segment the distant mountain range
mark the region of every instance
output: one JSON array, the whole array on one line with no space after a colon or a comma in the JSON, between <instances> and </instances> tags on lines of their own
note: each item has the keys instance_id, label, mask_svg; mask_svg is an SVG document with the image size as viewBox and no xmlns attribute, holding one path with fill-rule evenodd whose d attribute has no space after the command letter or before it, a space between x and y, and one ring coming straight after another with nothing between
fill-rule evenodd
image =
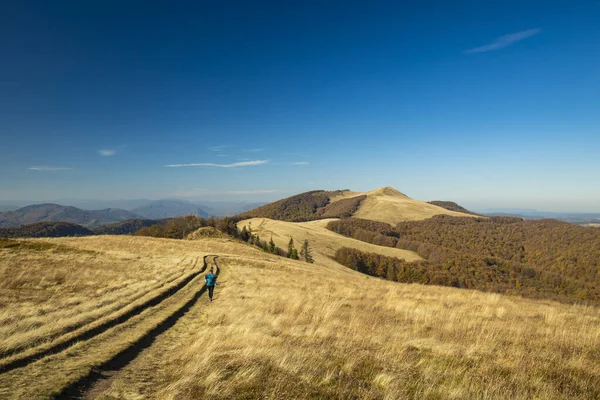
<instances>
[{"instance_id":1,"label":"distant mountain range","mask_svg":"<svg viewBox=\"0 0 600 400\"><path fill-rule=\"evenodd\" d=\"M201 216L205 213L209 216L219 217L232 216L260 206L266 204L262 202L226 201L211 201L195 202L177 199L166 199L158 200L140 199L122 200L60 199L62 200L42 201L38 202L24 201L16 201L0 200L0 213L17 210L29 205L48 204L56 204L64 206L71 206L83 210L123 209L145 218L146 211L149 212L147 219L158 212L164 215L177 216L186 215L186 213L197 214ZM203 212L197 212L198 207Z\"/></svg>"},{"instance_id":2,"label":"distant mountain range","mask_svg":"<svg viewBox=\"0 0 600 400\"><path fill-rule=\"evenodd\" d=\"M142 217L149 219L158 219L189 215L194 215L200 217L207 217L210 215L197 205L189 202L178 200L158 200L140 207L134 208L132 212Z\"/></svg>"},{"instance_id":3,"label":"distant mountain range","mask_svg":"<svg viewBox=\"0 0 600 400\"><path fill-rule=\"evenodd\" d=\"M89 228L122 221L129 219L136 218L137 215L129 211L118 209L90 210L83 210L70 206L64 206L56 204L40 204L27 206L13 211L0 213L0 228L17 227L26 224L31 224L39 222L66 222L80 225Z\"/></svg>"},{"instance_id":4,"label":"distant mountain range","mask_svg":"<svg viewBox=\"0 0 600 400\"><path fill-rule=\"evenodd\" d=\"M119 223L123 221L142 218L149 219L157 219L189 215L194 215L207 218L208 213L192 203L174 200L161 200L151 202L142 207L138 207L132 211L110 208L99 210L83 210L77 207L48 203L31 205L14 210L0 213L0 228L9 228L41 222L63 222L75 224L91 229L105 225Z\"/></svg>"},{"instance_id":5,"label":"distant mountain range","mask_svg":"<svg viewBox=\"0 0 600 400\"><path fill-rule=\"evenodd\" d=\"M18 227L0 228L0 238L36 237L53 237L76 236L88 236L96 234L96 233L80 225L66 222L36 222L38 223L29 224Z\"/></svg>"},{"instance_id":6,"label":"distant mountain range","mask_svg":"<svg viewBox=\"0 0 600 400\"><path fill-rule=\"evenodd\" d=\"M600 213L584 213L562 212L548 212L529 209L512 209L492 209L482 210L481 213L488 216L514 216L523 218L527 220L536 220L549 218L571 223L576 224L581 224L600 223Z\"/></svg>"},{"instance_id":7,"label":"distant mountain range","mask_svg":"<svg viewBox=\"0 0 600 400\"><path fill-rule=\"evenodd\" d=\"M65 222L80 225L89 229L111 224L117 224L124 221L133 219L144 220L153 220L191 215L206 218L210 216L219 217L235 215L261 205L264 203L228 202L209 202L210 206L196 204L185 200L167 199L163 200L133 200L109 202L80 201L86 204L104 205L121 203L125 205L136 206L130 209L125 209L109 207L97 210L84 209L70 205L64 205L52 203L35 204L19 208L18 206L8 204L0 206L0 228L11 228L41 222Z\"/></svg>"}]
</instances>

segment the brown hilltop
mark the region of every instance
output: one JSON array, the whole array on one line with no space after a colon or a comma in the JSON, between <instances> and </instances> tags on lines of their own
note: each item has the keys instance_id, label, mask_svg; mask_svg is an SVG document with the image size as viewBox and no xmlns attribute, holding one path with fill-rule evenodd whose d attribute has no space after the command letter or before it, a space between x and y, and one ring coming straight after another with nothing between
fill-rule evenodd
<instances>
[{"instance_id":1,"label":"brown hilltop","mask_svg":"<svg viewBox=\"0 0 600 400\"><path fill-rule=\"evenodd\" d=\"M383 187L366 192L355 192L348 190L326 191L321 190L306 192L277 201L246 212L240 215L241 218L265 218L293 222L300 222L328 218L337 218L354 217L389 223L395 226L397 222L423 220L438 215L447 215L463 217L473 217L472 214L450 210L436 205L413 199L393 187Z\"/></svg>"}]
</instances>

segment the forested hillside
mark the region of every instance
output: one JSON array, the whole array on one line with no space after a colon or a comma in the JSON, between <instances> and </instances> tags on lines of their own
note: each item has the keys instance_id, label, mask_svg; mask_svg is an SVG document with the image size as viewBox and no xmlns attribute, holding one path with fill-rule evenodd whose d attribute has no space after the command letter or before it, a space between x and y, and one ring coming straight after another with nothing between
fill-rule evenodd
<instances>
[{"instance_id":1,"label":"forested hillside","mask_svg":"<svg viewBox=\"0 0 600 400\"><path fill-rule=\"evenodd\" d=\"M345 250L335 257L343 264L370 274L404 282L416 282L468 288L505 293L515 293L529 297L555 299L563 301L587 301L600 304L600 231L553 220L525 221L518 218L498 217L483 219L437 216L428 220L399 223L395 228L387 224L353 218L331 222L327 227L338 233L371 243L414 251L427 260L426 263L409 265Z\"/></svg>"},{"instance_id":2,"label":"forested hillside","mask_svg":"<svg viewBox=\"0 0 600 400\"><path fill-rule=\"evenodd\" d=\"M209 227L215 228L228 235L237 236L238 232L236 225L236 220L228 218L218 219L212 217L208 219L194 216L183 217L160 220L155 224L142 228L135 232L135 235L177 239L183 239L188 235L200 228Z\"/></svg>"},{"instance_id":3,"label":"forested hillside","mask_svg":"<svg viewBox=\"0 0 600 400\"><path fill-rule=\"evenodd\" d=\"M441 207L448 210L453 211L459 212L472 215L480 215L478 214L468 210L456 203L451 201L441 201L435 200L437 201L430 201L427 203Z\"/></svg>"},{"instance_id":4,"label":"forested hillside","mask_svg":"<svg viewBox=\"0 0 600 400\"><path fill-rule=\"evenodd\" d=\"M8 238L29 237L53 237L76 236L87 236L95 234L91 230L79 225L66 222L40 222L32 224L24 225L17 228L0 228L0 237Z\"/></svg>"},{"instance_id":5,"label":"forested hillside","mask_svg":"<svg viewBox=\"0 0 600 400\"><path fill-rule=\"evenodd\" d=\"M340 191L329 192L321 190L307 192L292 196L254 209L241 214L236 217L237 219L266 218L291 222L304 222L318 219L329 218L342 218L349 217L357 210L361 202L367 197L364 195L360 195L350 198L343 199L330 203L330 197L343 193Z\"/></svg>"},{"instance_id":6,"label":"forested hillside","mask_svg":"<svg viewBox=\"0 0 600 400\"><path fill-rule=\"evenodd\" d=\"M102 226L94 229L93 232L96 234L104 234L117 235L132 234L145 227L147 227L165 222L167 220L153 219L132 219L113 224Z\"/></svg>"}]
</instances>

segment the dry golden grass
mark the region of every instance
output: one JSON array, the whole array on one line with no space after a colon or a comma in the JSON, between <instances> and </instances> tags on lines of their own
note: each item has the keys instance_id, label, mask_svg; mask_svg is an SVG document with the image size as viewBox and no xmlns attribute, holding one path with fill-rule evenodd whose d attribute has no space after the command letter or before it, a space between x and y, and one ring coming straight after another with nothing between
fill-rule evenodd
<instances>
[{"instance_id":1,"label":"dry golden grass","mask_svg":"<svg viewBox=\"0 0 600 400\"><path fill-rule=\"evenodd\" d=\"M43 250L17 249L0 249L0 303L2 307L0 314L0 358L41 344L116 311L174 280L200 267L198 254L188 249L175 255L171 245L166 249L156 245L146 247L147 242L135 237L122 237L116 240L110 236L72 239L31 240L27 243L47 243L56 245Z\"/></svg>"},{"instance_id":2,"label":"dry golden grass","mask_svg":"<svg viewBox=\"0 0 600 400\"><path fill-rule=\"evenodd\" d=\"M422 220L440 214L465 217L475 217L472 215L452 211L424 202L410 198L395 189L389 187L385 187L363 193L357 192L346 192L331 199L331 201L336 201L345 198L361 195L367 196L353 216L357 218L367 219L389 223L393 225L403 221Z\"/></svg>"},{"instance_id":3,"label":"dry golden grass","mask_svg":"<svg viewBox=\"0 0 600 400\"><path fill-rule=\"evenodd\" d=\"M232 274L220 290L218 301L207 309L204 318L194 321L194 334L186 336L184 343L172 344L169 359L156 364L157 378L151 392L156 399L236 398L297 399L310 398L457 399L480 398L505 399L595 399L600 397L600 313L598 309L534 301L464 290L393 283L353 273L344 274L326 267L268 257L254 262L240 256L220 259ZM135 381L121 382L121 388L135 388Z\"/></svg>"},{"instance_id":4,"label":"dry golden grass","mask_svg":"<svg viewBox=\"0 0 600 400\"><path fill-rule=\"evenodd\" d=\"M280 221L263 218L254 218L239 222L237 226L241 229L250 225L254 234L258 234L262 241L269 241L271 237L277 246L283 249L287 249L290 238L294 239L295 245L299 250L304 240L308 240L313 251L313 255L316 262L322 265L327 265L331 267L341 266L331 258L340 247L349 247L358 249L365 252L377 253L392 257L396 257L410 261L416 261L422 259L419 255L412 251L371 244L343 236L327 229L327 224L335 219L328 219L299 223Z\"/></svg>"},{"instance_id":5,"label":"dry golden grass","mask_svg":"<svg viewBox=\"0 0 600 400\"><path fill-rule=\"evenodd\" d=\"M121 237L47 240L79 249L98 252L97 261L125 253L130 256L173 258L175 267L182 258L200 254L218 254L223 271L213 304L200 302L133 362L115 375L111 384L92 394L100 398L215 399L302 399L306 398L425 399L454 398L531 399L600 399L600 309L440 287L399 284L365 276L319 257L314 264L284 259L231 240L210 238L193 241ZM39 398L89 370L97 363L127 345L134 333L144 332L184 300L186 295L180 297L136 317L123 326L59 354L10 373L0 375L0 398ZM43 264L32 264L30 274L35 276Z\"/></svg>"},{"instance_id":6,"label":"dry golden grass","mask_svg":"<svg viewBox=\"0 0 600 400\"><path fill-rule=\"evenodd\" d=\"M65 301L71 296L76 295L83 299L88 295L85 305L90 309L105 302L105 297L93 298L96 293L110 294L113 286L120 290L125 285L131 285L136 282L136 274L141 282L161 280L159 289L153 290L143 287L143 291L151 291L145 296L141 297L138 303L164 292L190 276L189 272L199 270L208 248L204 243L137 237L105 237L69 239L51 239L44 241L20 241L26 246L3 252L2 267L5 276L10 276L10 271L21 267L19 279L31 279L61 268L64 262L69 262L70 274L56 287L47 286L47 304L55 306L44 321L40 316L39 328L51 333L61 332L55 343L73 334L65 330L65 321L70 323L74 317L70 308L78 308L79 302L72 306ZM15 398L42 399L59 393L61 389L87 375L91 370L127 348L164 321L194 296L202 286L203 276L197 276L190 283L155 306L146 308L138 314L86 340L78 342L62 352L45 357L39 361L0 374L0 398ZM5 313L14 317L13 322L5 321L9 334L0 338L5 343L27 339L30 348L11 357L0 358L0 366L24 354L30 354L40 348L47 348L47 342L37 346L31 337L39 334L38 326L28 331L22 325L20 331L11 328L18 323L20 316L30 314L39 306L32 304L27 308L16 302L6 304ZM101 313L81 329L86 329L127 310L136 304L124 302L118 311L103 318ZM36 263L26 262L23 266L19 262L39 253L44 256ZM36 245L47 244L51 249L32 250ZM95 264L85 257L78 258L82 255L95 255ZM0 293L12 292L19 293L18 287L10 290L0 289ZM221 240L223 248L228 248L230 240ZM47 337L39 337L40 341L48 342ZM61 313L70 313L68 318L63 318ZM118 264L120 259L126 259L127 263ZM60 253L64 258L56 259ZM40 293L40 304L44 296ZM57 308L62 303L63 309Z\"/></svg>"}]
</instances>

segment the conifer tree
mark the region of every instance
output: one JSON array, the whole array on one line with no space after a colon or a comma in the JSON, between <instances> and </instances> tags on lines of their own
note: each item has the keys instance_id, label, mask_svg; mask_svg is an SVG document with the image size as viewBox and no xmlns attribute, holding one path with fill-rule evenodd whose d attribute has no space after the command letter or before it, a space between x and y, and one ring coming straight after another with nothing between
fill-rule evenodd
<instances>
[{"instance_id":1,"label":"conifer tree","mask_svg":"<svg viewBox=\"0 0 600 400\"><path fill-rule=\"evenodd\" d=\"M288 246L288 258L295 259L299 259L297 250L294 246L294 243L293 238L290 238L290 240Z\"/></svg>"},{"instance_id":2,"label":"conifer tree","mask_svg":"<svg viewBox=\"0 0 600 400\"><path fill-rule=\"evenodd\" d=\"M244 226L241 231L240 236L241 240L242 240L246 242L250 241L251 235L248 231L246 227L247 226Z\"/></svg>"},{"instance_id":3,"label":"conifer tree","mask_svg":"<svg viewBox=\"0 0 600 400\"><path fill-rule=\"evenodd\" d=\"M314 261L311 252L309 242L307 239L304 242L300 252L301 257L307 262L309 263L313 263Z\"/></svg>"},{"instance_id":4,"label":"conifer tree","mask_svg":"<svg viewBox=\"0 0 600 400\"><path fill-rule=\"evenodd\" d=\"M269 252L274 253L272 254L277 254L277 248L272 238L272 236L269 242L269 246L268 248Z\"/></svg>"},{"instance_id":5,"label":"conifer tree","mask_svg":"<svg viewBox=\"0 0 600 400\"><path fill-rule=\"evenodd\" d=\"M252 230L252 226L250 221L247 226L248 237L248 241L252 244L253 243L254 235Z\"/></svg>"}]
</instances>

